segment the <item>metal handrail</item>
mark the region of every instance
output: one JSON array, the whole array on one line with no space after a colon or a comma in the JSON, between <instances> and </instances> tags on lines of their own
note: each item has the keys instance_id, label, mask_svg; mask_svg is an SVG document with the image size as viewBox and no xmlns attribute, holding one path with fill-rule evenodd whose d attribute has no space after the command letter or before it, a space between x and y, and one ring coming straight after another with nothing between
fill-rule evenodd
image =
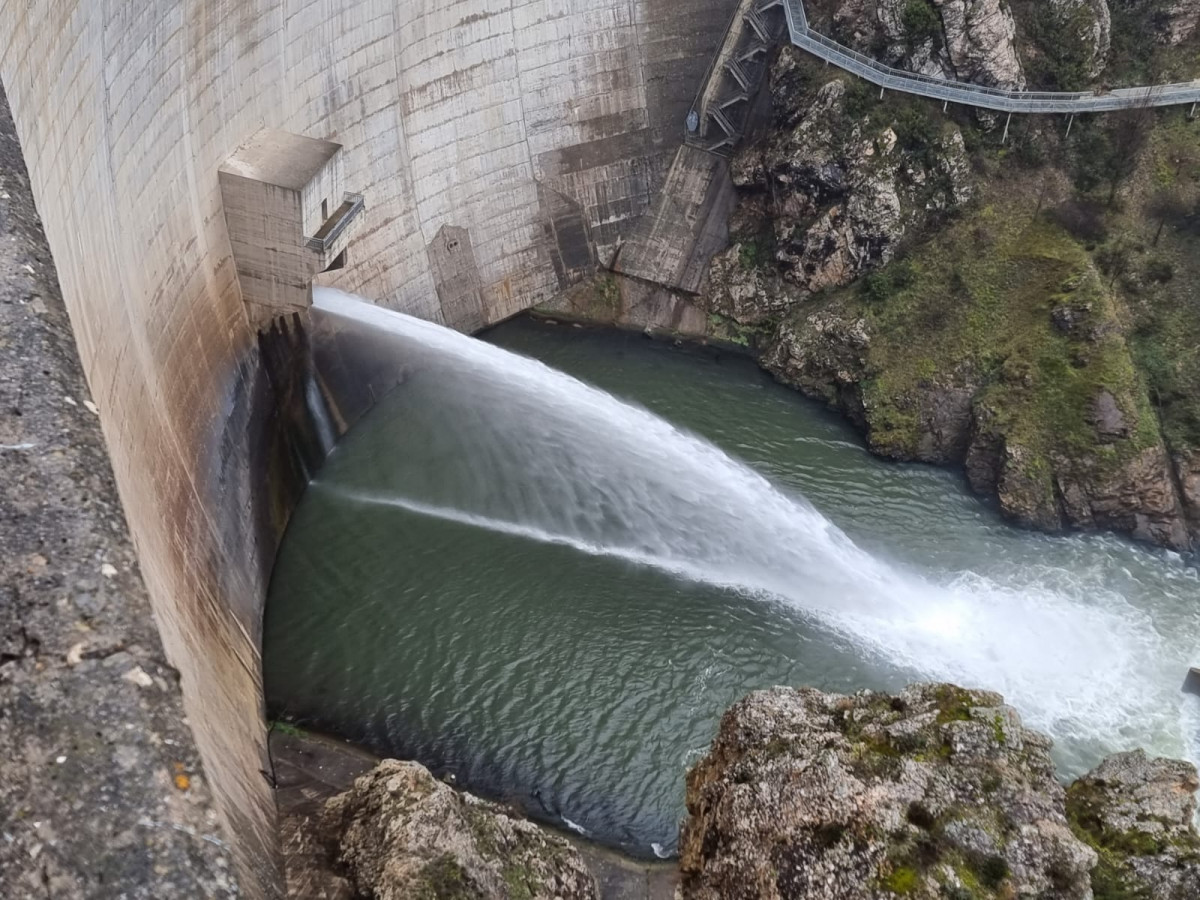
<instances>
[{"instance_id":1,"label":"metal handrail","mask_svg":"<svg viewBox=\"0 0 1200 900\"><path fill-rule=\"evenodd\" d=\"M886 89L1009 113L1076 113L1109 111L1134 107L1180 105L1200 101L1200 80L1187 82L1119 89L1105 92L1049 92L1010 90L939 78L890 67L814 31L809 27L803 0L785 0L784 7L790 38L793 44L839 67Z\"/></svg>"}]
</instances>

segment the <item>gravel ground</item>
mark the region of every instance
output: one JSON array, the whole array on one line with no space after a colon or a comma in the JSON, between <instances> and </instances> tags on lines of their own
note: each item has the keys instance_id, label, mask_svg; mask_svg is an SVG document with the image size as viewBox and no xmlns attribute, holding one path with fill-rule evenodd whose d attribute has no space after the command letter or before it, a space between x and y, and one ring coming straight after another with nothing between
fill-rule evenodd
<instances>
[{"instance_id":1,"label":"gravel ground","mask_svg":"<svg viewBox=\"0 0 1200 900\"><path fill-rule=\"evenodd\" d=\"M0 898L225 898L237 896L231 864L182 709L176 674L164 659L119 502L97 416L84 378L6 101L0 93Z\"/></svg>"}]
</instances>

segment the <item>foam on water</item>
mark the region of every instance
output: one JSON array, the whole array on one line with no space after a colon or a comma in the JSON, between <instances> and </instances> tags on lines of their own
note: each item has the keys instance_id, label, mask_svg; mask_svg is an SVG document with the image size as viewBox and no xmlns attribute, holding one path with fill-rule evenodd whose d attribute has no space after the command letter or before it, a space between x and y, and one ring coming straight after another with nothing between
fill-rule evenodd
<instances>
[{"instance_id":1,"label":"foam on water","mask_svg":"<svg viewBox=\"0 0 1200 900\"><path fill-rule=\"evenodd\" d=\"M707 441L673 426L660 417L531 359L328 289L318 289L314 301L319 313L390 334L406 364L405 378L431 385L455 427L448 429L438 453L462 455L455 478L432 478L405 497L355 491L359 502L394 505L418 513L662 569L682 578L718 585L800 610L862 650L920 677L996 689L1021 711L1026 721L1086 755L1137 745L1196 759L1197 704L1178 689L1196 646L1200 614L1167 627L1126 601L1116 587L1060 570L1014 572L1002 580L968 571L938 582L866 553L803 498L785 490Z\"/></svg>"}]
</instances>

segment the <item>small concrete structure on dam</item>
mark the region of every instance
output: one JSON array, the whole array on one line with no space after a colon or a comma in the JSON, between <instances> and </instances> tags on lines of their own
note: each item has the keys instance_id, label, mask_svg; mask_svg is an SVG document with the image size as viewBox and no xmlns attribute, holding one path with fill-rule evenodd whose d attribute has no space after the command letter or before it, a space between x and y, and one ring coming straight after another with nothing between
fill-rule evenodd
<instances>
[{"instance_id":1,"label":"small concrete structure on dam","mask_svg":"<svg viewBox=\"0 0 1200 900\"><path fill-rule=\"evenodd\" d=\"M281 887L262 702L260 648L262 605L276 547L301 475L278 475L264 411L288 403L286 386L268 369L273 353L255 334L275 313L299 310L310 279L356 292L385 306L470 331L496 322L559 293L611 258L650 206L683 137L683 123L729 20L733 0L575 0L568 2L317 0L129 3L122 0L0 1L0 68L128 519L169 659L180 671L188 715L249 896L277 896ZM278 213L273 243L256 243L249 209L296 199L299 217ZM331 235L341 214L353 219L328 247L310 248ZM304 169L294 185L271 168ZM254 161L256 134L271 145ZM300 168L271 154L299 153Z\"/></svg>"}]
</instances>

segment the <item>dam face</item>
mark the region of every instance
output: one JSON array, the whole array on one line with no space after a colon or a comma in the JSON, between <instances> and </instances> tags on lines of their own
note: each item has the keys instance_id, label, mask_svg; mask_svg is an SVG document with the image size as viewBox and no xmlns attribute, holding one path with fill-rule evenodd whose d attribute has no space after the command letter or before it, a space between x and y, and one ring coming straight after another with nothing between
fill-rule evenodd
<instances>
[{"instance_id":1,"label":"dam face","mask_svg":"<svg viewBox=\"0 0 1200 900\"><path fill-rule=\"evenodd\" d=\"M218 169L247 139L265 127L340 144L344 184L365 197L365 209L342 269L320 276L321 282L362 294L385 306L470 331L551 297L611 257L649 206L683 134L682 124L734 4L728 0L580 0L569 2L386 0L164 0L136 5L123 0L1 0L0 76L9 98L84 366L101 418L122 498L169 658L180 670L189 719L239 860L242 889L252 896L274 896L280 884L262 710L260 647L262 604L279 537L290 511L285 490L268 503L266 415L280 395L245 309L223 211ZM283 479L295 494L302 472Z\"/></svg>"}]
</instances>

